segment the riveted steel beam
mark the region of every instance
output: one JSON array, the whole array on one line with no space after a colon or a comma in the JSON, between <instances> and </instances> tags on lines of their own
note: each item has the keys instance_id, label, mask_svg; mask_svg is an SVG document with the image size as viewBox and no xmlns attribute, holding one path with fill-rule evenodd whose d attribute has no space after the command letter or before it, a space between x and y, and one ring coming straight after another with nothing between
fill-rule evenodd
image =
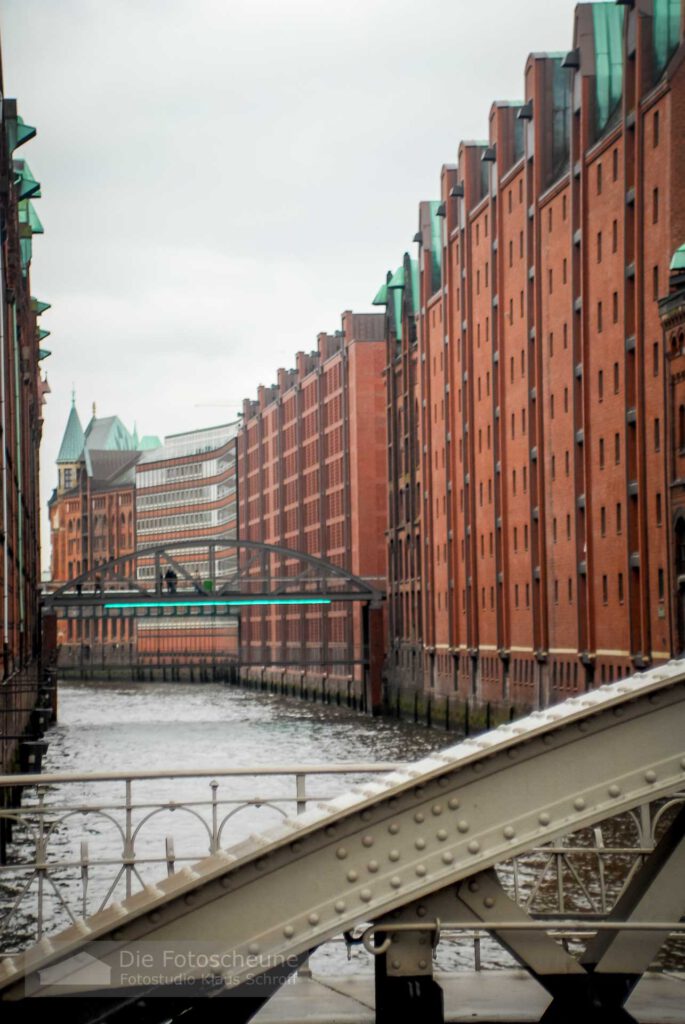
<instances>
[{"instance_id":1,"label":"riveted steel beam","mask_svg":"<svg viewBox=\"0 0 685 1024\"><path fill-rule=\"evenodd\" d=\"M158 942L175 949L203 943L232 957L237 966L227 973L225 984L235 986L273 966L274 960L304 952L337 934L436 892L524 851L678 789L685 781L685 664L677 662L618 684L614 684L463 743L356 789L183 870L51 938L0 965L0 984L4 998L21 998L25 982L36 978L38 972L85 950L115 969L122 952L136 957Z\"/></svg>"}]
</instances>

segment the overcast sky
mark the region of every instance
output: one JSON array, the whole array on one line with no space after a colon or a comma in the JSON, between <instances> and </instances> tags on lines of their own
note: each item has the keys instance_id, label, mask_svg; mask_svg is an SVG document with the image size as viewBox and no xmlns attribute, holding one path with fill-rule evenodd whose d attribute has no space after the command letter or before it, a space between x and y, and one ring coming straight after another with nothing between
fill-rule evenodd
<instances>
[{"instance_id":1,"label":"overcast sky","mask_svg":"<svg viewBox=\"0 0 685 1024\"><path fill-rule=\"evenodd\" d=\"M98 415L118 414L129 428L160 435L228 421L260 383L271 384L278 366L293 366L295 351L314 348L317 331L338 329L342 310L366 311L388 268L396 268L417 229L417 203L438 196L440 166L455 161L460 138L486 138L490 101L522 97L524 65L528 52L571 48L574 4L569 0L422 0L2 0L0 20L5 94L17 98L23 120L38 127L38 137L19 151L42 184L43 198L35 204L47 232L34 241L32 293L53 304L40 322L53 333L45 343L54 353L45 363L52 391L45 413L42 484L43 503L55 482L55 460L69 408L72 383L84 427L95 401Z\"/></svg>"}]
</instances>

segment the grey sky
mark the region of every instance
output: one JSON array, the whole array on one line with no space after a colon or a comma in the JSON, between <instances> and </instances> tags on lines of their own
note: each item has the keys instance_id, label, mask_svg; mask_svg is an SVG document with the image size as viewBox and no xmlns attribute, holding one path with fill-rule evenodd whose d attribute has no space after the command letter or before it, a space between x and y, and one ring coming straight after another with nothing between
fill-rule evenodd
<instances>
[{"instance_id":1,"label":"grey sky","mask_svg":"<svg viewBox=\"0 0 685 1024\"><path fill-rule=\"evenodd\" d=\"M1 26L6 95L17 97L24 120L38 127L38 137L21 151L44 188L37 208L47 233L34 242L33 293L54 306L42 319L53 354L45 364L52 389L45 415L42 483L45 502L55 481L54 461L67 417L73 381L84 426L95 400L99 415L119 414L129 428L159 435L232 419L242 398L273 379L278 365L292 366L296 350L313 348L317 331L337 329L342 309L366 310L387 269L397 265L417 229L417 203L438 194L440 165L455 160L459 139L486 137L490 102L523 96L523 68L529 51L570 49L574 4L568 0L492 0L487 4L467 0L108 0L3 0Z\"/></svg>"}]
</instances>

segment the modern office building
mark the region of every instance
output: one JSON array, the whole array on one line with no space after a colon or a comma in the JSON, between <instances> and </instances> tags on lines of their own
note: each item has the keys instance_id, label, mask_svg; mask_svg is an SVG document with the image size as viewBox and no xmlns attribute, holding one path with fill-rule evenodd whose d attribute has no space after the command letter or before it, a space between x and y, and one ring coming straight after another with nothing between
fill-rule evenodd
<instances>
[{"instance_id":1,"label":"modern office building","mask_svg":"<svg viewBox=\"0 0 685 1024\"><path fill-rule=\"evenodd\" d=\"M314 353L297 352L295 369L278 369L276 384L258 389L257 400L245 400L238 442L239 535L241 539L267 542L321 557L359 576L385 583L384 533L387 499L385 468L384 319L380 314L356 314L348 311L342 314L342 329L334 334L319 334ZM304 680L310 689L325 684L334 691L360 696L361 619L359 609L334 603L328 612L310 608L249 610L241 618L241 672L267 681Z\"/></svg>"},{"instance_id":2,"label":"modern office building","mask_svg":"<svg viewBox=\"0 0 685 1024\"><path fill-rule=\"evenodd\" d=\"M525 64L522 100L492 103L485 141L459 143L455 163L442 167L439 201L420 204L416 260L407 254L375 299L386 307L388 449L390 493L388 534L389 678L392 687L523 704L544 704L662 662L685 648L681 618L682 545L670 512L681 451L673 439L685 400L675 399L675 428L666 408L667 369L679 367L680 349L671 343L678 302L668 298L671 258L685 240L685 85L682 3L646 0L638 4L582 3L576 10L571 49L563 53L534 53ZM660 313L667 324L665 347Z\"/></svg>"},{"instance_id":3,"label":"modern office building","mask_svg":"<svg viewBox=\"0 0 685 1024\"><path fill-rule=\"evenodd\" d=\"M212 574L206 548L185 543L223 537L236 538L236 423L166 436L162 447L143 454L135 469L136 529L138 550L165 546L169 550L182 541L185 545L173 554L173 573L183 572L202 582ZM139 620L137 624L137 651L139 664L206 668L237 660L237 621L222 610L195 618L171 608L158 616ZM216 549L214 583L233 574L236 566L235 548ZM139 578L149 583L157 570L152 557L138 561ZM164 561L167 572L172 563Z\"/></svg>"}]
</instances>

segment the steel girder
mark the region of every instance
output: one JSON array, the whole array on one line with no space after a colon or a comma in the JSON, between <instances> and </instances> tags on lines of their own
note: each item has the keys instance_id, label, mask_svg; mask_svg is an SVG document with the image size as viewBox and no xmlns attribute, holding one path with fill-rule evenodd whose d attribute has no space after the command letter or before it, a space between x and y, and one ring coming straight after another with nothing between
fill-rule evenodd
<instances>
[{"instance_id":1,"label":"steel girder","mask_svg":"<svg viewBox=\"0 0 685 1024\"><path fill-rule=\"evenodd\" d=\"M77 924L0 965L0 993L5 1000L19 1000L38 972L59 964L67 971L69 958L84 951L115 968L124 953L133 958L156 946L185 950L201 943L229 956L233 965L222 983L219 971L213 995L223 993L363 922L386 920L389 914L482 873L497 863L553 839L677 790L685 781L685 662L680 661L573 699L453 747L350 792L204 860ZM57 996L66 993L63 985L42 985L41 996ZM611 973L621 973L623 955L619 941ZM629 943L626 964L633 964ZM80 989L76 974L72 994Z\"/></svg>"}]
</instances>

